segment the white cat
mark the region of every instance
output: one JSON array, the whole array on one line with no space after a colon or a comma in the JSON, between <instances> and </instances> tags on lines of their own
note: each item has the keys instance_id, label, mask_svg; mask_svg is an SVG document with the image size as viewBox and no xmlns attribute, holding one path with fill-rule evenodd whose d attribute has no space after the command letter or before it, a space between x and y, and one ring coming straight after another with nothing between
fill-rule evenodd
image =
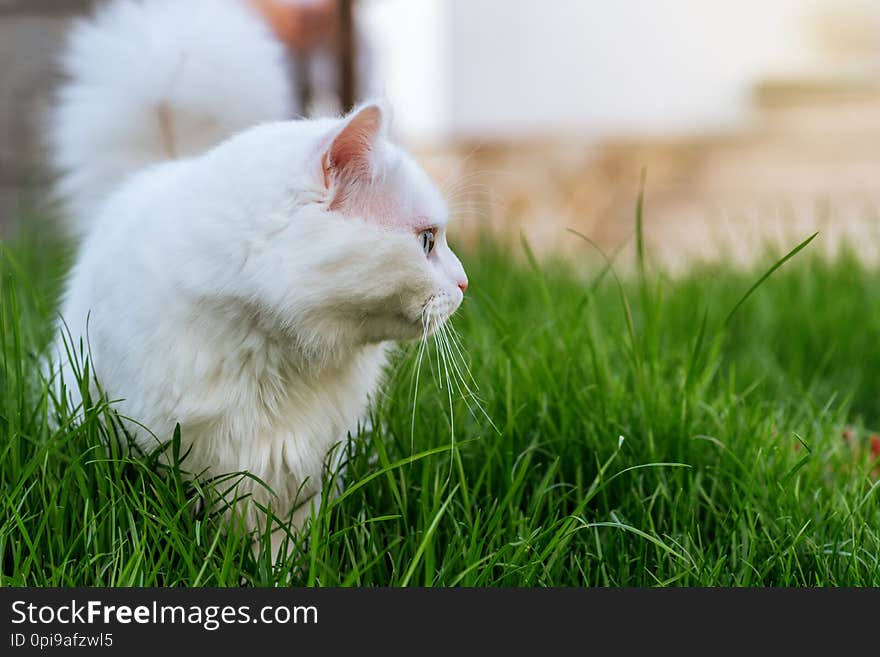
<instances>
[{"instance_id":1,"label":"white cat","mask_svg":"<svg viewBox=\"0 0 880 657\"><path fill-rule=\"evenodd\" d=\"M239 489L285 518L294 510L294 526L306 520L328 450L357 425L379 385L391 341L418 338L447 319L459 306L468 283L462 266L446 242L447 205L422 169L387 137L388 110L376 102L363 105L344 118L282 121L288 91L279 50L259 16L242 0L123 0L112 3L90 21L76 24L64 60L70 80L62 87L51 125L54 162L61 173L59 191L83 240L69 280L61 314L75 342L87 336L94 376L117 410L166 440L179 422L187 471L212 475L248 470L270 486L275 496L249 479ZM54 351L67 385L75 379L60 339ZM156 438L132 422L128 427L143 448L156 447ZM252 504L245 511L252 528L262 520Z\"/></svg>"}]
</instances>

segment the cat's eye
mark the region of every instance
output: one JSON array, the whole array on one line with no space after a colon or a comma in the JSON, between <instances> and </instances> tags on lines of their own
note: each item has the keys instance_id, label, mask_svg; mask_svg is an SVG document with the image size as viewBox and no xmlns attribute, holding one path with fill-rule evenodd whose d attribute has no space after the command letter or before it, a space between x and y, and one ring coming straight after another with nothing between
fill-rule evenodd
<instances>
[{"instance_id":1,"label":"cat's eye","mask_svg":"<svg viewBox=\"0 0 880 657\"><path fill-rule=\"evenodd\" d=\"M420 241L423 251L426 255L430 254L434 247L435 235L433 230L426 230L421 232L419 236Z\"/></svg>"}]
</instances>

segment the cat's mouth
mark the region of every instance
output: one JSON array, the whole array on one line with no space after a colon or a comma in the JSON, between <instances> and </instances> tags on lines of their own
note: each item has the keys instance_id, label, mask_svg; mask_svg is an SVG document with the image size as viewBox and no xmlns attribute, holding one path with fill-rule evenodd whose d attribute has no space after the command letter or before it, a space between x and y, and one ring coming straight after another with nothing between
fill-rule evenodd
<instances>
[{"instance_id":1,"label":"cat's mouth","mask_svg":"<svg viewBox=\"0 0 880 657\"><path fill-rule=\"evenodd\" d=\"M447 294L443 293L439 293L431 296L424 305L421 315L421 324L425 336L431 335L441 326L446 322L457 309L460 304L453 299Z\"/></svg>"}]
</instances>

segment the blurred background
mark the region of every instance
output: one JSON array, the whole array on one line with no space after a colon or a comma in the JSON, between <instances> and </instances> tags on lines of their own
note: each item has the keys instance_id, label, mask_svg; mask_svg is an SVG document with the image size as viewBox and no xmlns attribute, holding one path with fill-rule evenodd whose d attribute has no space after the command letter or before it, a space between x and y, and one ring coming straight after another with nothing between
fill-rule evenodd
<instances>
[{"instance_id":1,"label":"blurred background","mask_svg":"<svg viewBox=\"0 0 880 657\"><path fill-rule=\"evenodd\" d=\"M646 170L645 235L654 258L673 272L693 262L726 256L747 264L766 240L790 247L817 229L822 232L816 247L832 252L848 240L869 263L880 259L880 5L876 0L745 0L714 4L699 0L344 0L257 0L288 49L300 114L335 112L362 97L384 94L394 106L394 129L447 191L458 216L458 238L464 240L485 226L516 239L521 230L539 251L584 249L566 228L583 232L609 251L631 242L640 176ZM44 163L40 121L57 79L56 59L68 21L98 3L87 0L0 0L0 232L11 232L24 207L43 202L49 179Z\"/></svg>"}]
</instances>

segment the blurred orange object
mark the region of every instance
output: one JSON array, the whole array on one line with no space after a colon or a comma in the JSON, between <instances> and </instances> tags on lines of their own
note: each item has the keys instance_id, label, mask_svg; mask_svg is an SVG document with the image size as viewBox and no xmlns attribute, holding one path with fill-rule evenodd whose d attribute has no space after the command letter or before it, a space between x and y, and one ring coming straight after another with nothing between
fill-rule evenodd
<instances>
[{"instance_id":1,"label":"blurred orange object","mask_svg":"<svg viewBox=\"0 0 880 657\"><path fill-rule=\"evenodd\" d=\"M279 39L290 47L300 51L310 50L322 43L332 43L336 37L338 17L337 1L331 0L249 0L256 9L261 12Z\"/></svg>"}]
</instances>

